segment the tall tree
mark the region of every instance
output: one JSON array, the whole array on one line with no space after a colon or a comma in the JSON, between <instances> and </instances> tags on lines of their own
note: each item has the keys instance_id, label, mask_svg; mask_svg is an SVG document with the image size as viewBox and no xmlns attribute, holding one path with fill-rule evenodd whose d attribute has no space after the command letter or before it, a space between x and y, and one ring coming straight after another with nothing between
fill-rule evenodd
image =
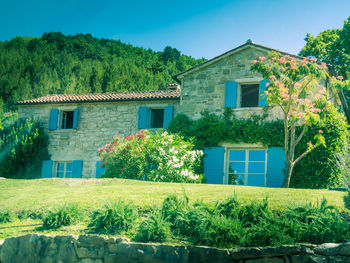
<instances>
[{"instance_id":1,"label":"tall tree","mask_svg":"<svg viewBox=\"0 0 350 263\"><path fill-rule=\"evenodd\" d=\"M309 141L306 151L295 157L296 147L300 142L306 132L311 125L316 124L326 115L327 108L322 108L327 99L327 93L321 80L327 77L326 63L317 63L317 58L305 58L300 61L288 55L282 56L277 53L272 53L268 59L262 57L252 62L252 70L262 73L263 77L269 80L266 90L267 102L270 106L277 106L282 110L284 123L284 139L286 166L283 187L289 187L292 173L295 165L314 149L325 143L322 130L314 137L314 141ZM343 83L341 75L338 79L331 78L331 88L344 88L348 83Z\"/></svg>"},{"instance_id":2,"label":"tall tree","mask_svg":"<svg viewBox=\"0 0 350 263\"><path fill-rule=\"evenodd\" d=\"M326 63L332 66L336 74L342 76L346 79L350 79L350 16L344 23L343 28L339 29L334 29L322 31L319 35L315 36L308 34L305 39L306 44L300 52L299 54L302 56L312 56L317 58L321 61Z\"/></svg>"}]
</instances>

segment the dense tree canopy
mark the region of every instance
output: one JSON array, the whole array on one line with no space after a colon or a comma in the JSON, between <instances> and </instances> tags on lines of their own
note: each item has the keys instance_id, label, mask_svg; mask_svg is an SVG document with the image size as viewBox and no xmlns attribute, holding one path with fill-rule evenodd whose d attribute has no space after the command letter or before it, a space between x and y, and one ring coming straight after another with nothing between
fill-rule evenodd
<instances>
[{"instance_id":1,"label":"dense tree canopy","mask_svg":"<svg viewBox=\"0 0 350 263\"><path fill-rule=\"evenodd\" d=\"M178 50L169 46L165 48L163 52L158 52L125 44L118 40L100 39L94 37L89 34L80 34L66 36L59 32L44 33L42 37L17 37L8 41L0 42L0 110L11 110L16 101L56 93L90 93L120 91L140 91L165 89L167 84L173 81L172 76L204 61L204 59L197 59L184 55Z\"/></svg>"},{"instance_id":2,"label":"dense tree canopy","mask_svg":"<svg viewBox=\"0 0 350 263\"><path fill-rule=\"evenodd\" d=\"M302 56L312 56L317 58L321 61L333 66L335 71L336 75L341 75L346 79L350 79L350 17L344 21L344 25L342 29L334 29L322 31L318 36L312 36L311 34L307 34L306 39L305 37L306 44L299 54Z\"/></svg>"}]
</instances>

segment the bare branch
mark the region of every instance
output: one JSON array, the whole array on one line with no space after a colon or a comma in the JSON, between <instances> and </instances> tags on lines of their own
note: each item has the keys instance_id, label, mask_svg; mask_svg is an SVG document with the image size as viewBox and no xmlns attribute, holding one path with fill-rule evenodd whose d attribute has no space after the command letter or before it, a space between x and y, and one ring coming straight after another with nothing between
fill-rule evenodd
<instances>
[{"instance_id":1,"label":"bare branch","mask_svg":"<svg viewBox=\"0 0 350 263\"><path fill-rule=\"evenodd\" d=\"M295 146L297 146L299 142L300 142L306 131L307 127L304 125L302 132L301 132L296 141Z\"/></svg>"},{"instance_id":2,"label":"bare branch","mask_svg":"<svg viewBox=\"0 0 350 263\"><path fill-rule=\"evenodd\" d=\"M297 162L298 162L304 157L318 147L320 144L316 145L312 148L306 151L297 158L293 163L294 166Z\"/></svg>"}]
</instances>

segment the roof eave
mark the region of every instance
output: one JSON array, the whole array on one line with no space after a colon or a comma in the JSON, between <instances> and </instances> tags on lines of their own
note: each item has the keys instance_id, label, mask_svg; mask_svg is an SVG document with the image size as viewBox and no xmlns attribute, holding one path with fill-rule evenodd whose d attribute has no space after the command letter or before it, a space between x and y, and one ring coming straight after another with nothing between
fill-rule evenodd
<instances>
[{"instance_id":1,"label":"roof eave","mask_svg":"<svg viewBox=\"0 0 350 263\"><path fill-rule=\"evenodd\" d=\"M122 102L141 101L147 101L172 100L176 101L180 100L180 96L176 97L160 98L143 98L125 99L121 99L101 100L94 100L74 101L69 101L49 102L32 102L24 103L18 102L14 105L19 106L35 105L50 104L72 104L91 103L103 103L118 102Z\"/></svg>"},{"instance_id":2,"label":"roof eave","mask_svg":"<svg viewBox=\"0 0 350 263\"><path fill-rule=\"evenodd\" d=\"M275 49L258 44L249 42L248 42L244 44L228 51L209 60L204 62L203 63L189 69L173 76L173 79L177 81L179 83L181 83L182 78L183 78L187 75L192 73L202 68L210 65L217 62L217 61L222 59L233 54L242 50L250 46L266 50L270 52L274 51L280 53L284 55L288 55L298 59L303 59L303 57L285 52L277 49Z\"/></svg>"}]
</instances>

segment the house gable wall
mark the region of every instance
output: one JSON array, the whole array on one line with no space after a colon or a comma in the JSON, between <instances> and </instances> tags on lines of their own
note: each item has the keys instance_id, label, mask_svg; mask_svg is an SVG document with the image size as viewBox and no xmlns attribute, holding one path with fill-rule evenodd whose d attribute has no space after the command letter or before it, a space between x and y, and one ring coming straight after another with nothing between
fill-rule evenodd
<instances>
[{"instance_id":1,"label":"house gable wall","mask_svg":"<svg viewBox=\"0 0 350 263\"><path fill-rule=\"evenodd\" d=\"M225 108L225 82L228 81L249 82L253 82L257 83L263 79L261 74L250 71L251 61L261 56L266 56L268 52L260 48L248 46L246 48L233 54L223 58L215 63L209 65L187 74L181 79L181 102L179 112L187 115L192 118L197 119L201 117L201 112L205 110L219 115L223 113ZM262 108L255 107L257 108L238 108L234 110L238 118L248 118L253 114L262 114ZM269 118L274 119L281 117L280 109L270 109Z\"/></svg>"}]
</instances>

